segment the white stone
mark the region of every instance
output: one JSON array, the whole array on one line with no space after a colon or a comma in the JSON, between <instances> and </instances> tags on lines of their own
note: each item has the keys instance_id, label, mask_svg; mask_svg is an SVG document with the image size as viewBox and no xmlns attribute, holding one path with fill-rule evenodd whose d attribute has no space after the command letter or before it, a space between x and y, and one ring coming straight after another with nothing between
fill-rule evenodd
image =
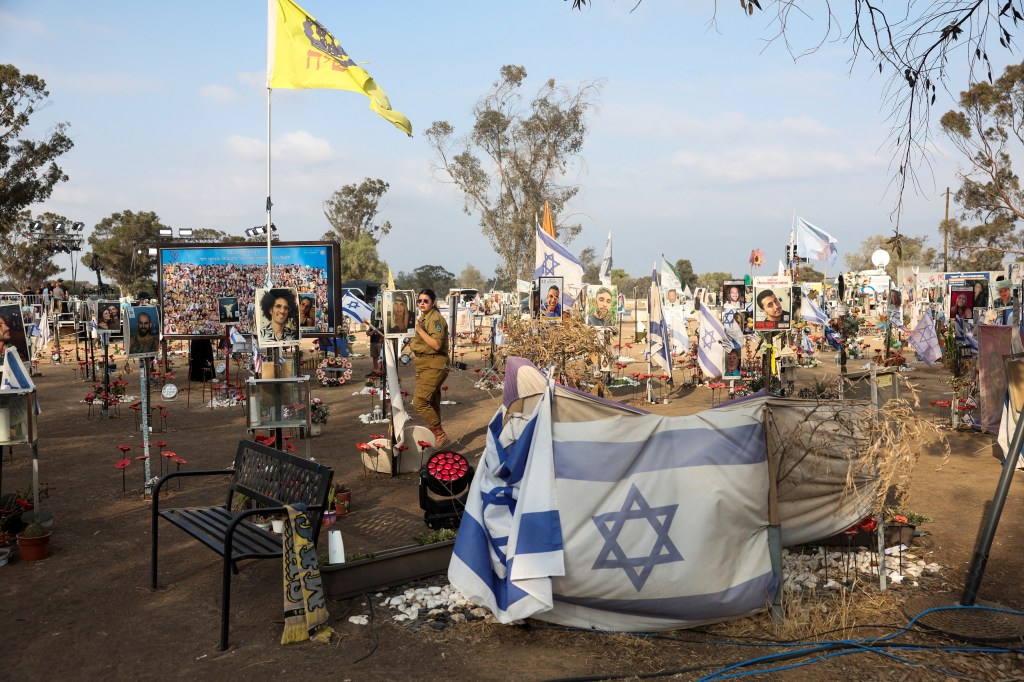
<instances>
[{"instance_id":1,"label":"white stone","mask_svg":"<svg viewBox=\"0 0 1024 682\"><path fill-rule=\"evenodd\" d=\"M476 607L469 612L476 617L482 618L491 613L486 609L482 607Z\"/></svg>"},{"instance_id":2,"label":"white stone","mask_svg":"<svg viewBox=\"0 0 1024 682\"><path fill-rule=\"evenodd\" d=\"M396 607L405 604L405 598L402 596L397 596L392 598L388 601L388 605Z\"/></svg>"},{"instance_id":3,"label":"white stone","mask_svg":"<svg viewBox=\"0 0 1024 682\"><path fill-rule=\"evenodd\" d=\"M456 624L461 624L466 622L466 616L461 613L456 613L451 615L449 619L451 623Z\"/></svg>"},{"instance_id":4,"label":"white stone","mask_svg":"<svg viewBox=\"0 0 1024 682\"><path fill-rule=\"evenodd\" d=\"M429 589L430 593L434 595L438 595L442 592L442 588L439 586L430 586Z\"/></svg>"},{"instance_id":5,"label":"white stone","mask_svg":"<svg viewBox=\"0 0 1024 682\"><path fill-rule=\"evenodd\" d=\"M402 622L407 620L410 618L406 615L402 614L400 614L393 616L393 618L396 622Z\"/></svg>"},{"instance_id":6,"label":"white stone","mask_svg":"<svg viewBox=\"0 0 1024 682\"><path fill-rule=\"evenodd\" d=\"M363 626L368 625L368 617L364 615L358 615L349 617L348 621L354 624Z\"/></svg>"}]
</instances>

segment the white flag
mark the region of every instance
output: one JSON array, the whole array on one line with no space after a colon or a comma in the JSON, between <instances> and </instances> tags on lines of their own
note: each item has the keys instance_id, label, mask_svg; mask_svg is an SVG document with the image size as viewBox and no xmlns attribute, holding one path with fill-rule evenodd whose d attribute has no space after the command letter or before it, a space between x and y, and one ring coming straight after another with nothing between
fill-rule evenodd
<instances>
[{"instance_id":1,"label":"white flag","mask_svg":"<svg viewBox=\"0 0 1024 682\"><path fill-rule=\"evenodd\" d=\"M612 255L612 233L609 231L606 247L600 268L599 279L601 284L605 286L612 286L610 274L613 262Z\"/></svg>"},{"instance_id":2,"label":"white flag","mask_svg":"<svg viewBox=\"0 0 1024 682\"><path fill-rule=\"evenodd\" d=\"M649 299L649 351L651 361L661 367L670 377L669 382L671 385L672 363L668 328L661 301L661 295L657 279L656 262L652 271L652 280Z\"/></svg>"}]
</instances>

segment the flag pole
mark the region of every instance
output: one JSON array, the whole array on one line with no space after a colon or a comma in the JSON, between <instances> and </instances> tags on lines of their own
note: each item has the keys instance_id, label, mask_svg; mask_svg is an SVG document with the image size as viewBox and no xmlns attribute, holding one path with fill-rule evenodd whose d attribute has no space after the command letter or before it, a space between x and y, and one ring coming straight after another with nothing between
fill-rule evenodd
<instances>
[{"instance_id":1,"label":"flag pole","mask_svg":"<svg viewBox=\"0 0 1024 682\"><path fill-rule=\"evenodd\" d=\"M272 90L269 86L267 89L266 108L266 141L267 149L266 182L267 192L265 208L266 212L266 218L267 264L266 285L268 288L272 286L272 270L271 245L272 237L271 233L272 217L271 184L271 96Z\"/></svg>"}]
</instances>

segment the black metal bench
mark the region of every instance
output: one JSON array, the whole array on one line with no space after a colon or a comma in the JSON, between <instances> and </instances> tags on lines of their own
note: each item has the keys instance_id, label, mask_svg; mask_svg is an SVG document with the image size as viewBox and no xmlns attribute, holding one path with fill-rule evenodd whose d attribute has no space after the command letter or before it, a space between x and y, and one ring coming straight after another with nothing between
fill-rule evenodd
<instances>
[{"instance_id":1,"label":"black metal bench","mask_svg":"<svg viewBox=\"0 0 1024 682\"><path fill-rule=\"evenodd\" d=\"M223 557L222 608L220 650L227 649L228 638L231 573L237 573L237 562L246 559L265 559L282 558L282 537L259 527L247 519L254 516L284 514L286 505L305 504L314 530L314 539L318 537L333 475L332 468L250 441L242 440L239 444L233 468L222 470L173 472L164 476L156 483L152 493L152 547L151 568L152 588L157 589L158 551L158 522L161 517L186 532ZM167 481L180 476L230 476L224 506L160 509L160 490ZM232 502L238 493L253 501L254 508L232 512Z\"/></svg>"}]
</instances>

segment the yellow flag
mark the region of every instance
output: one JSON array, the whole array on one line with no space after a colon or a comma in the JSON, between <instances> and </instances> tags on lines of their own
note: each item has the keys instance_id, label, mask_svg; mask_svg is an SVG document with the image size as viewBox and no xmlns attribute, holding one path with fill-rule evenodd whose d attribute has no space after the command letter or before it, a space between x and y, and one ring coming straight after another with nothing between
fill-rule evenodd
<instances>
[{"instance_id":1,"label":"yellow flag","mask_svg":"<svg viewBox=\"0 0 1024 682\"><path fill-rule=\"evenodd\" d=\"M542 229L552 238L556 238L549 206L549 202L545 199L544 208L544 213L542 225Z\"/></svg>"},{"instance_id":2,"label":"yellow flag","mask_svg":"<svg viewBox=\"0 0 1024 682\"><path fill-rule=\"evenodd\" d=\"M388 272L388 289L394 291L395 287L394 281L391 269L389 267Z\"/></svg>"},{"instance_id":3,"label":"yellow flag","mask_svg":"<svg viewBox=\"0 0 1024 682\"><path fill-rule=\"evenodd\" d=\"M292 0L268 0L268 35L267 88L304 89L339 89L362 93L370 99L371 109L410 136L412 132L411 123L404 115L392 109L386 93L380 88L363 68L357 66L329 31Z\"/></svg>"}]
</instances>

